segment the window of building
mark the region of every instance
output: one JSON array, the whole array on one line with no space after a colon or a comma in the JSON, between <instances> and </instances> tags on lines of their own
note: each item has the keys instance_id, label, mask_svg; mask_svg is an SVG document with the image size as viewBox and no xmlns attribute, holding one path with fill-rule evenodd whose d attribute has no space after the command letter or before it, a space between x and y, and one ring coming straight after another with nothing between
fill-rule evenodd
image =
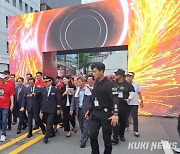
<instances>
[{"instance_id":1,"label":"window of building","mask_svg":"<svg viewBox=\"0 0 180 154\"><path fill-rule=\"evenodd\" d=\"M13 0L13 6L16 7L16 0Z\"/></svg>"},{"instance_id":2,"label":"window of building","mask_svg":"<svg viewBox=\"0 0 180 154\"><path fill-rule=\"evenodd\" d=\"M7 0L5 1L9 3L9 0Z\"/></svg>"},{"instance_id":3,"label":"window of building","mask_svg":"<svg viewBox=\"0 0 180 154\"><path fill-rule=\"evenodd\" d=\"M6 16L6 28L8 28L8 16Z\"/></svg>"},{"instance_id":4,"label":"window of building","mask_svg":"<svg viewBox=\"0 0 180 154\"><path fill-rule=\"evenodd\" d=\"M22 10L22 0L19 0L19 9Z\"/></svg>"},{"instance_id":5,"label":"window of building","mask_svg":"<svg viewBox=\"0 0 180 154\"><path fill-rule=\"evenodd\" d=\"M33 8L31 6L30 8L30 12L32 13L33 12Z\"/></svg>"},{"instance_id":6,"label":"window of building","mask_svg":"<svg viewBox=\"0 0 180 154\"><path fill-rule=\"evenodd\" d=\"M25 13L28 13L28 6L25 2Z\"/></svg>"}]
</instances>

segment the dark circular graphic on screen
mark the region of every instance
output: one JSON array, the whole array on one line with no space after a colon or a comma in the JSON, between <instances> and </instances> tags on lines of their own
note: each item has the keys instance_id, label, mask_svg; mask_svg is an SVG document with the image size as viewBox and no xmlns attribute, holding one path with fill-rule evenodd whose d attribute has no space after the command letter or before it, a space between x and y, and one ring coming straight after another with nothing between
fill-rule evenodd
<instances>
[{"instance_id":1,"label":"dark circular graphic on screen","mask_svg":"<svg viewBox=\"0 0 180 154\"><path fill-rule=\"evenodd\" d=\"M123 10L119 9L119 15L114 15L118 12L113 12L105 7L103 8L91 6L85 7L84 5L82 6L74 7L70 8L66 8L62 11L57 11L58 13L54 16L53 16L48 24L47 29L44 40L45 48L44 50L47 52L56 51L69 50L80 49L93 48L109 46L114 46L118 44L120 40L122 41L124 37L124 17ZM42 25L47 18L44 13L42 16ZM42 35L39 33L40 37Z\"/></svg>"},{"instance_id":2,"label":"dark circular graphic on screen","mask_svg":"<svg viewBox=\"0 0 180 154\"><path fill-rule=\"evenodd\" d=\"M103 46L106 42L108 33L108 29L106 21L102 15L96 11L91 9L84 8L80 8L73 11L67 15L62 24L60 28L60 40L61 44L65 50L73 49L88 48L92 48L98 46Z\"/></svg>"}]
</instances>

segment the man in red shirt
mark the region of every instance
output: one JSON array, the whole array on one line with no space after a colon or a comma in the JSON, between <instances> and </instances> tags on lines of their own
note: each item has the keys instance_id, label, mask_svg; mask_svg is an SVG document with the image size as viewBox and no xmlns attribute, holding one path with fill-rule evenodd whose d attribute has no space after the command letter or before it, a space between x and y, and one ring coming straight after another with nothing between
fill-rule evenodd
<instances>
[{"instance_id":1,"label":"man in red shirt","mask_svg":"<svg viewBox=\"0 0 180 154\"><path fill-rule=\"evenodd\" d=\"M42 88L46 85L45 84L43 80L43 73L41 72L37 72L36 75L36 79L35 86Z\"/></svg>"},{"instance_id":2,"label":"man in red shirt","mask_svg":"<svg viewBox=\"0 0 180 154\"><path fill-rule=\"evenodd\" d=\"M45 86L45 84L43 80L43 73L41 72L37 72L36 75L36 79L35 86L39 87L40 88L46 87ZM33 129L34 130L38 129L39 127L36 121L35 124L35 125Z\"/></svg>"},{"instance_id":3,"label":"man in red shirt","mask_svg":"<svg viewBox=\"0 0 180 154\"><path fill-rule=\"evenodd\" d=\"M6 75L4 73L0 73L0 118L2 121L2 133L0 141L3 142L6 140L6 135L7 123L9 108L10 106L10 111L12 111L14 106L14 92L12 86L13 85L11 85L7 82L5 78L6 78Z\"/></svg>"},{"instance_id":4,"label":"man in red shirt","mask_svg":"<svg viewBox=\"0 0 180 154\"><path fill-rule=\"evenodd\" d=\"M15 84L13 80L12 80L10 75L10 71L6 70L4 72L5 76L6 74L6 79L8 83L12 86L14 94L15 94Z\"/></svg>"},{"instance_id":5,"label":"man in red shirt","mask_svg":"<svg viewBox=\"0 0 180 154\"><path fill-rule=\"evenodd\" d=\"M17 107L17 104L14 104L14 109L16 109L12 111L14 112L9 111L8 114L8 130L11 130L11 124L15 125L17 122L17 109L16 111ZM6 79L7 83L9 83L11 85L13 93L14 96L15 94L15 82L11 79L10 72L11 71L5 70L4 72L6 75ZM12 113L13 115L13 124L12 121Z\"/></svg>"}]
</instances>

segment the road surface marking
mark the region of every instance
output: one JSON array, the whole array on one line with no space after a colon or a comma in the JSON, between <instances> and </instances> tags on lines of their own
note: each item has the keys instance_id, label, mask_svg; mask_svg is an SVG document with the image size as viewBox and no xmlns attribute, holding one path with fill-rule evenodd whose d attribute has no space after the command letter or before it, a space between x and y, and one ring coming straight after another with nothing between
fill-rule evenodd
<instances>
[{"instance_id":1,"label":"road surface marking","mask_svg":"<svg viewBox=\"0 0 180 154\"><path fill-rule=\"evenodd\" d=\"M17 154L31 146L37 142L44 138L44 135L42 134L36 137L24 144L10 152L9 154ZM57 129L61 128L59 127L61 126L57 126Z\"/></svg>"},{"instance_id":2,"label":"road surface marking","mask_svg":"<svg viewBox=\"0 0 180 154\"><path fill-rule=\"evenodd\" d=\"M26 143L22 145L16 149L8 153L11 154L17 154L29 147L35 143L39 141L43 138L44 138L44 135L42 134L38 136Z\"/></svg>"},{"instance_id":3,"label":"road surface marking","mask_svg":"<svg viewBox=\"0 0 180 154\"><path fill-rule=\"evenodd\" d=\"M16 143L17 142L21 141L22 139L26 138L27 134L28 133L26 133L22 135L14 139L13 139L10 141L0 146L0 150L2 150ZM35 131L34 129L33 134L39 131L40 129L36 130Z\"/></svg>"},{"instance_id":4,"label":"road surface marking","mask_svg":"<svg viewBox=\"0 0 180 154\"><path fill-rule=\"evenodd\" d=\"M173 152L170 144L169 141L161 140L162 145L163 147L163 151L164 149L165 154L175 154Z\"/></svg>"}]
</instances>

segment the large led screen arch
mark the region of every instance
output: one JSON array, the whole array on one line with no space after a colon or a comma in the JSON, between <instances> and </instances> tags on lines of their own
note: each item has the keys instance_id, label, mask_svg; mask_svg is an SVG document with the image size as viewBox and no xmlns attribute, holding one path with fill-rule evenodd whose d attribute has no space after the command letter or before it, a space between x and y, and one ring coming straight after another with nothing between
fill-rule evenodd
<instances>
[{"instance_id":1,"label":"large led screen arch","mask_svg":"<svg viewBox=\"0 0 180 154\"><path fill-rule=\"evenodd\" d=\"M42 62L41 53L55 51L76 49L89 48L122 45L127 44L128 24L128 5L127 1L110 1L106 1L89 4L50 10L48 11L42 11L40 12L11 17L9 19L9 39L10 61L11 71L16 73L18 75L24 75L25 72L35 72L42 69L41 66ZM22 68L18 68L21 63Z\"/></svg>"},{"instance_id":2,"label":"large led screen arch","mask_svg":"<svg viewBox=\"0 0 180 154\"><path fill-rule=\"evenodd\" d=\"M74 49L128 45L129 58L128 63L128 67L129 71L134 71L136 75L134 80L140 83L145 104L144 109L140 109L140 114L149 115L168 115L173 116L178 114L180 110L179 99L180 101L180 25L180 1L176 0L103 0L105 1L90 4L68 7L41 12L39 12L17 16L9 17L9 24L8 28L9 34L8 39L9 43L10 65L10 70L18 76L23 76L28 72L34 73L42 69L42 52L49 52Z\"/></svg>"}]
</instances>

